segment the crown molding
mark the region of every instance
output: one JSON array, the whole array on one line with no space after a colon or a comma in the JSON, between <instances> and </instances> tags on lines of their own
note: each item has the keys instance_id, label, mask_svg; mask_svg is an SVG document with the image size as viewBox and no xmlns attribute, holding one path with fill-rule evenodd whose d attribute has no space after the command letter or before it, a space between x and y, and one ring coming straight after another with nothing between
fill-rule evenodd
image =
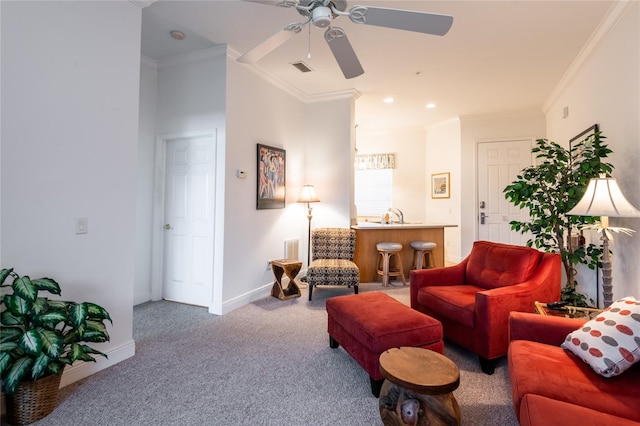
<instances>
[{"instance_id":1,"label":"crown molding","mask_svg":"<svg viewBox=\"0 0 640 426\"><path fill-rule=\"evenodd\" d=\"M361 96L360 92L354 89L310 95L303 92L278 76L255 63L251 64L241 64L263 79L275 86L291 95L302 102L307 103L323 102L349 98L357 99ZM231 47L227 48L227 57L235 61L241 54Z\"/></svg>"},{"instance_id":2,"label":"crown molding","mask_svg":"<svg viewBox=\"0 0 640 426\"><path fill-rule=\"evenodd\" d=\"M158 0L129 0L129 2L143 9L150 6Z\"/></svg>"},{"instance_id":3,"label":"crown molding","mask_svg":"<svg viewBox=\"0 0 640 426\"><path fill-rule=\"evenodd\" d=\"M584 64L594 51L617 25L636 0L621 0L614 2L601 22L565 73L542 106L542 110L546 115L552 106L561 94L568 86L575 76L582 68Z\"/></svg>"},{"instance_id":4,"label":"crown molding","mask_svg":"<svg viewBox=\"0 0 640 426\"><path fill-rule=\"evenodd\" d=\"M149 67L154 69L156 72L158 68L158 62L155 60L146 56L142 55L141 56L141 64Z\"/></svg>"},{"instance_id":5,"label":"crown molding","mask_svg":"<svg viewBox=\"0 0 640 426\"><path fill-rule=\"evenodd\" d=\"M193 52L182 54L173 55L159 60L157 62L159 70L175 66L201 62L206 60L218 58L224 58L227 52L227 44L222 44L208 49L204 49Z\"/></svg>"},{"instance_id":6,"label":"crown molding","mask_svg":"<svg viewBox=\"0 0 640 426\"><path fill-rule=\"evenodd\" d=\"M359 91L355 89L350 89L341 91L330 92L313 95L307 95L305 101L308 103L324 102L328 101L344 99L352 99L356 100L362 95Z\"/></svg>"},{"instance_id":7,"label":"crown molding","mask_svg":"<svg viewBox=\"0 0 640 426\"><path fill-rule=\"evenodd\" d=\"M498 119L513 118L518 118L536 116L543 116L544 112L540 109L528 109L524 110L519 110L499 112L476 114L469 114L457 116L461 123L462 122L481 121Z\"/></svg>"}]
</instances>

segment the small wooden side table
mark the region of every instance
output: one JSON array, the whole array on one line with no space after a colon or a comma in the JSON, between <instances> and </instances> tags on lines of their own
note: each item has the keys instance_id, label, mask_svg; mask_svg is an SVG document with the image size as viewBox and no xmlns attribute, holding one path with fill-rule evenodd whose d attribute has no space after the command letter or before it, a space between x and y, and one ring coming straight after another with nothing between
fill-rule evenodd
<instances>
[{"instance_id":1,"label":"small wooden side table","mask_svg":"<svg viewBox=\"0 0 640 426\"><path fill-rule=\"evenodd\" d=\"M301 293L300 289L295 281L295 278L299 272L302 266L302 262L297 260L287 259L282 259L280 260L272 260L271 264L275 279L272 289L271 295L280 299L285 300L296 297L300 297ZM285 274L290 280L287 287L283 289L282 280L283 274Z\"/></svg>"},{"instance_id":2,"label":"small wooden side table","mask_svg":"<svg viewBox=\"0 0 640 426\"><path fill-rule=\"evenodd\" d=\"M452 392L459 387L460 379L459 370L456 364L446 357L438 353L427 349L412 347L391 348L380 355L379 361L381 373L386 379L382 387L379 399L379 407L382 420L384 425L414 425L421 426L460 425L460 410L457 402Z\"/></svg>"}]
</instances>

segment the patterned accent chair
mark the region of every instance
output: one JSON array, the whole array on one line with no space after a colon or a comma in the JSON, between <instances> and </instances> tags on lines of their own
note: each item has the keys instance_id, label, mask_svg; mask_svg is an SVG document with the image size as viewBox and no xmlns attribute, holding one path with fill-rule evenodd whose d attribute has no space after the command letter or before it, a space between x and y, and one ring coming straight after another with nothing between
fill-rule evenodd
<instances>
[{"instance_id":1,"label":"patterned accent chair","mask_svg":"<svg viewBox=\"0 0 640 426\"><path fill-rule=\"evenodd\" d=\"M308 269L307 278L310 302L312 298L313 288L319 285L345 285L349 287L353 286L355 294L358 294L359 274L359 269L353 261L355 251L356 235L355 230L342 228L319 228L312 231L312 261Z\"/></svg>"}]
</instances>

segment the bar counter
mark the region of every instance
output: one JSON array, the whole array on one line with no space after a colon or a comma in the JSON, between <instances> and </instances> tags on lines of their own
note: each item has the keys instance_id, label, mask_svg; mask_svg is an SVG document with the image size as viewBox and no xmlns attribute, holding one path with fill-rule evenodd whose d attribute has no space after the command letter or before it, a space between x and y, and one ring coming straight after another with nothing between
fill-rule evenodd
<instances>
[{"instance_id":1,"label":"bar counter","mask_svg":"<svg viewBox=\"0 0 640 426\"><path fill-rule=\"evenodd\" d=\"M377 280L377 264L379 255L376 249L376 244L383 241L403 244L402 259L404 273L408 278L413 259L413 250L410 245L411 241L421 240L434 242L438 246L433 251L436 267L444 266L444 227L454 227L458 225L442 224L412 223L396 224L384 224L372 222L361 222L351 227L356 231L356 244L354 262L358 265L360 272L360 282L373 282Z\"/></svg>"}]
</instances>

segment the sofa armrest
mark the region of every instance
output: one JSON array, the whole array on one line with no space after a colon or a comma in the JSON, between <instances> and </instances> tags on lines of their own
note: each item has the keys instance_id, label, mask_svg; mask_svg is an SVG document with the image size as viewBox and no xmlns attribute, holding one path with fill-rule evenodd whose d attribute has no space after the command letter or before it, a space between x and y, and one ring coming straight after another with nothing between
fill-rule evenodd
<instances>
[{"instance_id":1,"label":"sofa armrest","mask_svg":"<svg viewBox=\"0 0 640 426\"><path fill-rule=\"evenodd\" d=\"M509 340L527 340L551 345L558 346L563 342L568 334L577 329L587 321L586 319L569 318L563 317L538 315L532 313L516 312L511 312L509 318Z\"/></svg>"},{"instance_id":2,"label":"sofa armrest","mask_svg":"<svg viewBox=\"0 0 640 426\"><path fill-rule=\"evenodd\" d=\"M410 291L411 307L414 308L417 306L417 295L419 289L428 286L447 286L464 284L467 259L465 259L461 262L453 266L416 270L410 271Z\"/></svg>"}]
</instances>

